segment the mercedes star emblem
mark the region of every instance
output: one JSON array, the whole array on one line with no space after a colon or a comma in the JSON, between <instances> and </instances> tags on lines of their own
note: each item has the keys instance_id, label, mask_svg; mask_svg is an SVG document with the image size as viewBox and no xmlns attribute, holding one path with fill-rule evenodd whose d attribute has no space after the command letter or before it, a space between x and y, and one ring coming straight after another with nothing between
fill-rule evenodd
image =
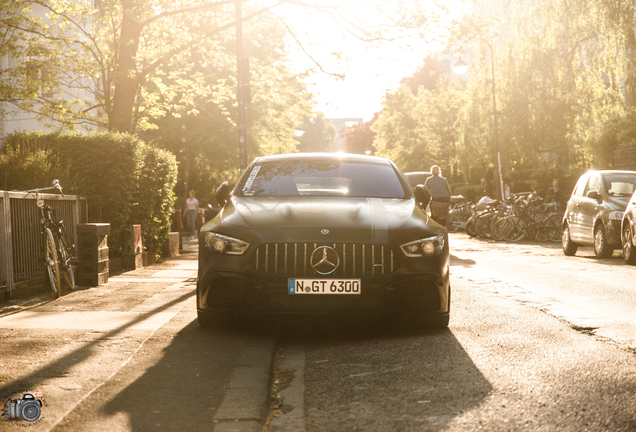
<instances>
[{"instance_id":1,"label":"mercedes star emblem","mask_svg":"<svg viewBox=\"0 0 636 432\"><path fill-rule=\"evenodd\" d=\"M339 267L339 255L334 248L327 246L322 246L315 249L311 255L310 262L313 269L319 274L324 275L332 274Z\"/></svg>"}]
</instances>

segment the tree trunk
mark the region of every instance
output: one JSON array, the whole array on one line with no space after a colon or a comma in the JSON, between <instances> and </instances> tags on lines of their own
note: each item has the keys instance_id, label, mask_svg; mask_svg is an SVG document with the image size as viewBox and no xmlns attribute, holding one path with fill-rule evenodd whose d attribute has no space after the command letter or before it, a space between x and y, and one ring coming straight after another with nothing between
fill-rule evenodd
<instances>
[{"instance_id":1,"label":"tree trunk","mask_svg":"<svg viewBox=\"0 0 636 432\"><path fill-rule=\"evenodd\" d=\"M133 132L133 116L136 96L139 90L139 81L137 69L136 58L142 27L140 23L140 9L137 0L121 0L123 15L120 39L118 49L119 55L116 62L114 81L114 92L112 110L109 114L109 130L119 132Z\"/></svg>"}]
</instances>

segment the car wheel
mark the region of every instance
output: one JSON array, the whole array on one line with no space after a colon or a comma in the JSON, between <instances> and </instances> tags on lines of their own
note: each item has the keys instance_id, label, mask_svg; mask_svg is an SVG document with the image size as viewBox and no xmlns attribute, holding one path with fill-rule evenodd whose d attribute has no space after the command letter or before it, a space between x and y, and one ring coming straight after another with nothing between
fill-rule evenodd
<instances>
[{"instance_id":1,"label":"car wheel","mask_svg":"<svg viewBox=\"0 0 636 432\"><path fill-rule=\"evenodd\" d=\"M597 258L607 258L612 255L613 249L608 243L604 227L601 223L596 228L594 234L594 248L595 254Z\"/></svg>"},{"instance_id":2,"label":"car wheel","mask_svg":"<svg viewBox=\"0 0 636 432\"><path fill-rule=\"evenodd\" d=\"M626 223L623 232L622 240L623 256L625 262L632 265L636 264L636 250L634 249L632 233L628 223Z\"/></svg>"},{"instance_id":3,"label":"car wheel","mask_svg":"<svg viewBox=\"0 0 636 432\"><path fill-rule=\"evenodd\" d=\"M569 225L566 224L563 230L562 235L562 243L563 251L566 256L574 256L578 249L578 245L571 240L570 235Z\"/></svg>"}]
</instances>

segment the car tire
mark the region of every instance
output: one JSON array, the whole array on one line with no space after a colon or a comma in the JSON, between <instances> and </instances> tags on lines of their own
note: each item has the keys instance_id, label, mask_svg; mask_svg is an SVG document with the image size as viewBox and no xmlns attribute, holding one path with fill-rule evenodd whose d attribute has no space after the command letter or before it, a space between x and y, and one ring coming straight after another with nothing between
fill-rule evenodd
<instances>
[{"instance_id":1,"label":"car tire","mask_svg":"<svg viewBox=\"0 0 636 432\"><path fill-rule=\"evenodd\" d=\"M626 220L625 226L623 230L622 241L623 256L625 263L632 265L636 264L636 251L633 244L633 236L629 224Z\"/></svg>"},{"instance_id":2,"label":"car tire","mask_svg":"<svg viewBox=\"0 0 636 432\"><path fill-rule=\"evenodd\" d=\"M612 255L613 249L607 241L607 237L606 235L604 226L600 223L596 228L594 232L594 251L597 258L608 258Z\"/></svg>"},{"instance_id":3,"label":"car tire","mask_svg":"<svg viewBox=\"0 0 636 432\"><path fill-rule=\"evenodd\" d=\"M563 251L566 256L574 256L578 249L578 245L571 240L570 236L570 232L569 225L566 224L563 230L562 235L562 245Z\"/></svg>"}]
</instances>

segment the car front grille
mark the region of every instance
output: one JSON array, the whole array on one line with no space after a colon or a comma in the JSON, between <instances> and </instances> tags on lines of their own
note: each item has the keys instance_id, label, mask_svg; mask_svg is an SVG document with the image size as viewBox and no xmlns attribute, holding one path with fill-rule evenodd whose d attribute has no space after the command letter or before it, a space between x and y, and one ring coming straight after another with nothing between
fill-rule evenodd
<instances>
[{"instance_id":1,"label":"car front grille","mask_svg":"<svg viewBox=\"0 0 636 432\"><path fill-rule=\"evenodd\" d=\"M391 273L396 270L396 263L392 249L386 245L341 243L268 243L260 245L252 254L250 258L250 265L252 269L266 274L296 277L353 278L357 278L365 276L378 276ZM314 251L324 245L334 249L339 257L339 265L333 273L327 275L316 272L311 266L311 257Z\"/></svg>"}]
</instances>

